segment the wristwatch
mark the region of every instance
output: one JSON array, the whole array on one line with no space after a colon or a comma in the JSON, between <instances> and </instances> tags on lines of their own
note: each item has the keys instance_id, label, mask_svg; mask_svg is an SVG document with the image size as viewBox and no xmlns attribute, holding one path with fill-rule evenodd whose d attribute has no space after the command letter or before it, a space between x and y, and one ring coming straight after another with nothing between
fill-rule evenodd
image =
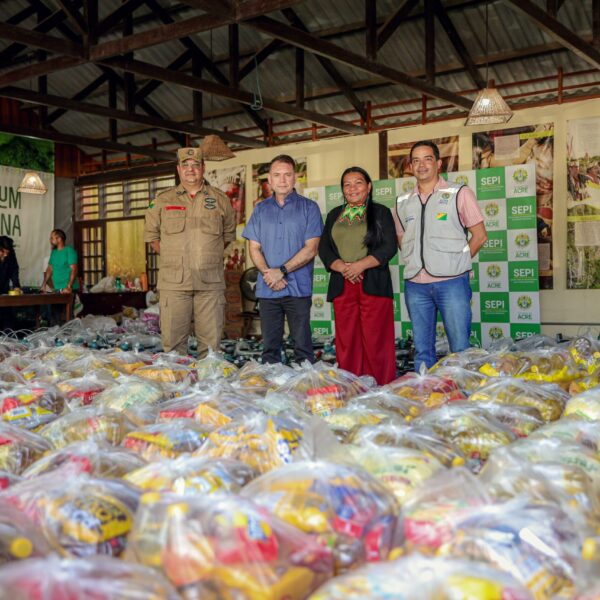
<instances>
[{"instance_id":1,"label":"wristwatch","mask_svg":"<svg viewBox=\"0 0 600 600\"><path fill-rule=\"evenodd\" d=\"M279 269L283 275L284 277L288 275L288 271L284 265L283 265L279 267Z\"/></svg>"}]
</instances>

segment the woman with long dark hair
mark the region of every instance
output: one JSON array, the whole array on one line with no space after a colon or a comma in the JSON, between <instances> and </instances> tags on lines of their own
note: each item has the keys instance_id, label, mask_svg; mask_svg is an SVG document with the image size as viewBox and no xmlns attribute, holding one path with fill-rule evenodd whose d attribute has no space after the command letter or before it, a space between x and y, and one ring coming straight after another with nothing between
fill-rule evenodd
<instances>
[{"instance_id":1,"label":"woman with long dark hair","mask_svg":"<svg viewBox=\"0 0 600 600\"><path fill-rule=\"evenodd\" d=\"M11 283L13 288L20 288L19 275L19 266L17 261L12 238L4 235L0 237L0 294L7 294L11 287ZM15 329L15 310L9 307L0 308L0 331Z\"/></svg>"},{"instance_id":2,"label":"woman with long dark hair","mask_svg":"<svg viewBox=\"0 0 600 600\"><path fill-rule=\"evenodd\" d=\"M393 291L389 263L397 251L395 227L392 215L388 208L372 200L372 180L364 169L355 166L347 169L342 173L341 182L344 204L333 209L328 213L324 230L319 243L319 255L330 275L327 300L333 302L335 321L336 353L339 366L358 375L371 374L381 386L396 378L396 367L394 338Z\"/></svg>"}]
</instances>

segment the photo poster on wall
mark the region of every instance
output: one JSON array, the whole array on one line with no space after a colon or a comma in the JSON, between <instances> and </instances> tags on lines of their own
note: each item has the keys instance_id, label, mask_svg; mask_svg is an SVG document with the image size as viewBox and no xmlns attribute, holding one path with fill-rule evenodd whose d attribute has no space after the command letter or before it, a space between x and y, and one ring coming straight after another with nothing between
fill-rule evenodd
<instances>
[{"instance_id":1,"label":"photo poster on wall","mask_svg":"<svg viewBox=\"0 0 600 600\"><path fill-rule=\"evenodd\" d=\"M252 164L252 181L253 207L263 200L272 195L272 190L268 182L268 175L270 162ZM294 158L296 165L296 181L295 188L298 193L304 195L304 189L307 184L307 160L305 156L301 158Z\"/></svg>"},{"instance_id":2,"label":"photo poster on wall","mask_svg":"<svg viewBox=\"0 0 600 600\"><path fill-rule=\"evenodd\" d=\"M392 179L410 177L413 175L409 157L410 151L415 142L402 142L404 143L390 144L388 148L388 177ZM456 135L430 140L438 146L442 163L441 172L450 172L457 171L459 167L459 136Z\"/></svg>"},{"instance_id":3,"label":"photo poster on wall","mask_svg":"<svg viewBox=\"0 0 600 600\"><path fill-rule=\"evenodd\" d=\"M52 142L0 133L0 235L7 236L14 240L15 252L19 265L21 286L40 287L51 251L49 239L54 223L55 184L54 179L54 146ZM47 189L43 196L19 192L18 188L28 170L37 172Z\"/></svg>"},{"instance_id":4,"label":"photo poster on wall","mask_svg":"<svg viewBox=\"0 0 600 600\"><path fill-rule=\"evenodd\" d=\"M441 176L450 181L470 186L475 192L483 213L489 239L474 260L471 284L473 317L471 339L472 345L488 347L492 341L505 337L520 339L540 333L539 277L536 237L536 184L535 163L525 165L448 173ZM336 335L332 304L325 302L329 275L318 258L315 264L311 325L314 336ZM397 254L390 264L394 294L395 336L405 338L412 337L412 327L404 299L403 267ZM415 181L413 177L373 181L373 198L395 211L396 197L408 194L414 189ZM340 186L326 186L306 189L304 194L318 203L324 218L329 211L343 202ZM439 314L436 336L442 341L446 336Z\"/></svg>"},{"instance_id":5,"label":"photo poster on wall","mask_svg":"<svg viewBox=\"0 0 600 600\"><path fill-rule=\"evenodd\" d=\"M568 121L567 130L567 289L600 289L600 117Z\"/></svg>"},{"instance_id":6,"label":"photo poster on wall","mask_svg":"<svg viewBox=\"0 0 600 600\"><path fill-rule=\"evenodd\" d=\"M554 123L542 123L542 124L499 130L475 133L472 137L473 160L472 169L479 169L512 166L533 163L536 167L536 223L540 280L540 289L553 289L552 242L553 214L553 173L554 151Z\"/></svg>"},{"instance_id":7,"label":"photo poster on wall","mask_svg":"<svg viewBox=\"0 0 600 600\"><path fill-rule=\"evenodd\" d=\"M229 244L225 250L224 262L226 270L245 270L245 240L241 237L246 221L245 213L246 195L246 167L242 165L233 167L206 170L205 177L209 184L225 193L229 199L236 216L236 241Z\"/></svg>"}]
</instances>

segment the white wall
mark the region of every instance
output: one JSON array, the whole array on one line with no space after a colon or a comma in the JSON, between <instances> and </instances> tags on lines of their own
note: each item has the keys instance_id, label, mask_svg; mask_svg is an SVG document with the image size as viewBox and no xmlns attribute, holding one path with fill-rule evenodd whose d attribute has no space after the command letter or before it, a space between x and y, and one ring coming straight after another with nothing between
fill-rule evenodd
<instances>
[{"instance_id":1,"label":"white wall","mask_svg":"<svg viewBox=\"0 0 600 600\"><path fill-rule=\"evenodd\" d=\"M600 333L600 290L566 290L566 246L567 232L566 209L566 136L567 122L572 119L600 116L600 100L589 100L517 111L510 122L505 127L493 127L499 129L553 122L555 129L554 165L553 250L554 289L540 291L542 332L551 335L557 333L576 334L582 327L576 323L590 323L595 333ZM267 162L277 154L286 153L296 158L307 157L308 186L318 186L338 183L340 175L345 168L355 164L363 167L377 180L379 172L378 134L348 137L239 152L235 159L226 162L227 167L246 164L247 213L251 209L254 190L252 186L252 163ZM472 164L471 133L492 129L488 126L465 128L464 118L436 123L399 128L388 132L388 144L455 135L459 135L459 169L470 169ZM219 168L219 164L211 163L208 168Z\"/></svg>"}]
</instances>

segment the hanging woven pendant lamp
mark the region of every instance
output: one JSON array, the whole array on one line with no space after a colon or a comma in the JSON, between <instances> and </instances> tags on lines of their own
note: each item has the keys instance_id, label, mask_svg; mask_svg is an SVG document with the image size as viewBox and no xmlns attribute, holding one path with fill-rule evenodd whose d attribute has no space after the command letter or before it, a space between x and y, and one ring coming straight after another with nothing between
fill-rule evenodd
<instances>
[{"instance_id":1,"label":"hanging woven pendant lamp","mask_svg":"<svg viewBox=\"0 0 600 600\"><path fill-rule=\"evenodd\" d=\"M18 192L25 193L42 195L46 193L47 189L45 185L38 174L34 172L27 172L18 188Z\"/></svg>"},{"instance_id":2,"label":"hanging woven pendant lamp","mask_svg":"<svg viewBox=\"0 0 600 600\"><path fill-rule=\"evenodd\" d=\"M235 155L225 143L218 135L208 135L203 140L201 145L204 159L210 161L220 161L229 159L235 157Z\"/></svg>"},{"instance_id":3,"label":"hanging woven pendant lamp","mask_svg":"<svg viewBox=\"0 0 600 600\"><path fill-rule=\"evenodd\" d=\"M465 125L501 124L509 121L513 115L512 111L495 87L493 79L488 82L487 87L479 91L477 96L467 118Z\"/></svg>"}]
</instances>

